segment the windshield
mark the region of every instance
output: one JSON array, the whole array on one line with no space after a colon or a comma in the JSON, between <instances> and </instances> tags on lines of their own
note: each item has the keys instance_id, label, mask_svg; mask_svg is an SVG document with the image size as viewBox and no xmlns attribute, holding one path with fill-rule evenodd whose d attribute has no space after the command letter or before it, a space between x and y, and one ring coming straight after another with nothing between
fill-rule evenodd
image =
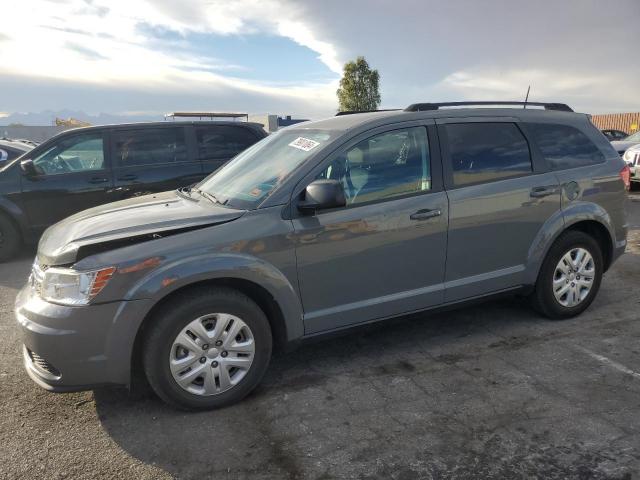
<instances>
[{"instance_id":1,"label":"windshield","mask_svg":"<svg viewBox=\"0 0 640 480\"><path fill-rule=\"evenodd\" d=\"M635 141L640 142L640 131L639 131L623 139L623 141L631 141L631 142Z\"/></svg>"},{"instance_id":2,"label":"windshield","mask_svg":"<svg viewBox=\"0 0 640 480\"><path fill-rule=\"evenodd\" d=\"M197 188L214 197L217 202L234 208L247 209L254 209L261 203L308 158L329 143L339 133L320 130L292 130L286 129L270 135L243 152L203 181Z\"/></svg>"}]
</instances>

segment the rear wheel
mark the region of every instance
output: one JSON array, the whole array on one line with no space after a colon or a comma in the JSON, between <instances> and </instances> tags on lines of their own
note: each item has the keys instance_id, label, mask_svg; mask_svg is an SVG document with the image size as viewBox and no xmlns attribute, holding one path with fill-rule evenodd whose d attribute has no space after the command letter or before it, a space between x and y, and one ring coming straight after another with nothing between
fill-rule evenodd
<instances>
[{"instance_id":1,"label":"rear wheel","mask_svg":"<svg viewBox=\"0 0 640 480\"><path fill-rule=\"evenodd\" d=\"M560 319L573 317L583 312L591 304L599 289L603 272L603 262L601 249L597 241L587 234L579 231L570 231L563 234L553 245L547 255L540 271L532 298L533 306L540 312L551 319Z\"/></svg>"},{"instance_id":2,"label":"rear wheel","mask_svg":"<svg viewBox=\"0 0 640 480\"><path fill-rule=\"evenodd\" d=\"M271 356L272 338L269 323L263 311L249 298L234 290L223 288L199 288L177 298L154 320L154 325L144 343L143 358L144 369L150 385L158 396L168 403L179 408L191 410L217 408L237 402L257 386L266 370Z\"/></svg>"},{"instance_id":3,"label":"rear wheel","mask_svg":"<svg viewBox=\"0 0 640 480\"><path fill-rule=\"evenodd\" d=\"M5 261L14 257L17 253L20 247L21 243L20 233L19 232L12 221L4 215L0 214L0 261Z\"/></svg>"}]
</instances>

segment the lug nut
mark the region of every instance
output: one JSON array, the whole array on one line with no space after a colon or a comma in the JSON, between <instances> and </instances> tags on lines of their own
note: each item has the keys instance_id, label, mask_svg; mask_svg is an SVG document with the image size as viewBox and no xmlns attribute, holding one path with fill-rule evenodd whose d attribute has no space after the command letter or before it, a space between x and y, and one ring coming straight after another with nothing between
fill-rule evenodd
<instances>
[{"instance_id":1,"label":"lug nut","mask_svg":"<svg viewBox=\"0 0 640 480\"><path fill-rule=\"evenodd\" d=\"M227 357L228 353L227 351L223 351L221 354L222 357Z\"/></svg>"},{"instance_id":2,"label":"lug nut","mask_svg":"<svg viewBox=\"0 0 640 480\"><path fill-rule=\"evenodd\" d=\"M211 366L215 368L216 367L218 366L218 362L217 361L213 361L211 364Z\"/></svg>"},{"instance_id":3,"label":"lug nut","mask_svg":"<svg viewBox=\"0 0 640 480\"><path fill-rule=\"evenodd\" d=\"M223 342L220 340L219 340L215 342L216 347L217 346L221 346Z\"/></svg>"},{"instance_id":4,"label":"lug nut","mask_svg":"<svg viewBox=\"0 0 640 480\"><path fill-rule=\"evenodd\" d=\"M200 359L200 363L205 363L206 361L206 357L201 357Z\"/></svg>"},{"instance_id":5,"label":"lug nut","mask_svg":"<svg viewBox=\"0 0 640 480\"><path fill-rule=\"evenodd\" d=\"M203 344L202 347L203 350L208 350L209 348L209 344Z\"/></svg>"},{"instance_id":6,"label":"lug nut","mask_svg":"<svg viewBox=\"0 0 640 480\"><path fill-rule=\"evenodd\" d=\"M573 287L575 287L575 283L572 282L571 285Z\"/></svg>"}]
</instances>

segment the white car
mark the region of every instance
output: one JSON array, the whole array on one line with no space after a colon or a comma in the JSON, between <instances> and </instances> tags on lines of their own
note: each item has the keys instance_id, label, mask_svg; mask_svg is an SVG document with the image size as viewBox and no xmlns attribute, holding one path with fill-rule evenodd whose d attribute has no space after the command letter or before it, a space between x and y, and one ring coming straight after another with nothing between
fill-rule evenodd
<instances>
[{"instance_id":1,"label":"white car","mask_svg":"<svg viewBox=\"0 0 640 480\"><path fill-rule=\"evenodd\" d=\"M640 143L627 149L622 157L630 169L630 180L633 182L640 183Z\"/></svg>"},{"instance_id":2,"label":"white car","mask_svg":"<svg viewBox=\"0 0 640 480\"><path fill-rule=\"evenodd\" d=\"M612 145L622 157L628 149L635 146L640 144L640 131L638 131L621 140L611 141Z\"/></svg>"}]
</instances>

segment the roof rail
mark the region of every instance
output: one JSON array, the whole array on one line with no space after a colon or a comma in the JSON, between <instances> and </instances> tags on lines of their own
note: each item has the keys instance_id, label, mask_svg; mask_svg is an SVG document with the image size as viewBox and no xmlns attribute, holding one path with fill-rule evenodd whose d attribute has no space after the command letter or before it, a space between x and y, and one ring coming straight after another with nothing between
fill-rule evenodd
<instances>
[{"instance_id":1,"label":"roof rail","mask_svg":"<svg viewBox=\"0 0 640 480\"><path fill-rule=\"evenodd\" d=\"M441 107L445 107L495 105L516 105L525 108L528 106L536 106L543 107L547 110L573 112L573 110L567 105L563 103L551 103L531 102L509 101L464 101L462 102L425 103L417 103L409 105L404 111L411 112L437 110Z\"/></svg>"},{"instance_id":2,"label":"roof rail","mask_svg":"<svg viewBox=\"0 0 640 480\"><path fill-rule=\"evenodd\" d=\"M337 112L335 116L341 116L354 114L365 113L377 112L392 111L397 111L401 109L380 109L378 110L372 110L352 111L341 111Z\"/></svg>"}]
</instances>

